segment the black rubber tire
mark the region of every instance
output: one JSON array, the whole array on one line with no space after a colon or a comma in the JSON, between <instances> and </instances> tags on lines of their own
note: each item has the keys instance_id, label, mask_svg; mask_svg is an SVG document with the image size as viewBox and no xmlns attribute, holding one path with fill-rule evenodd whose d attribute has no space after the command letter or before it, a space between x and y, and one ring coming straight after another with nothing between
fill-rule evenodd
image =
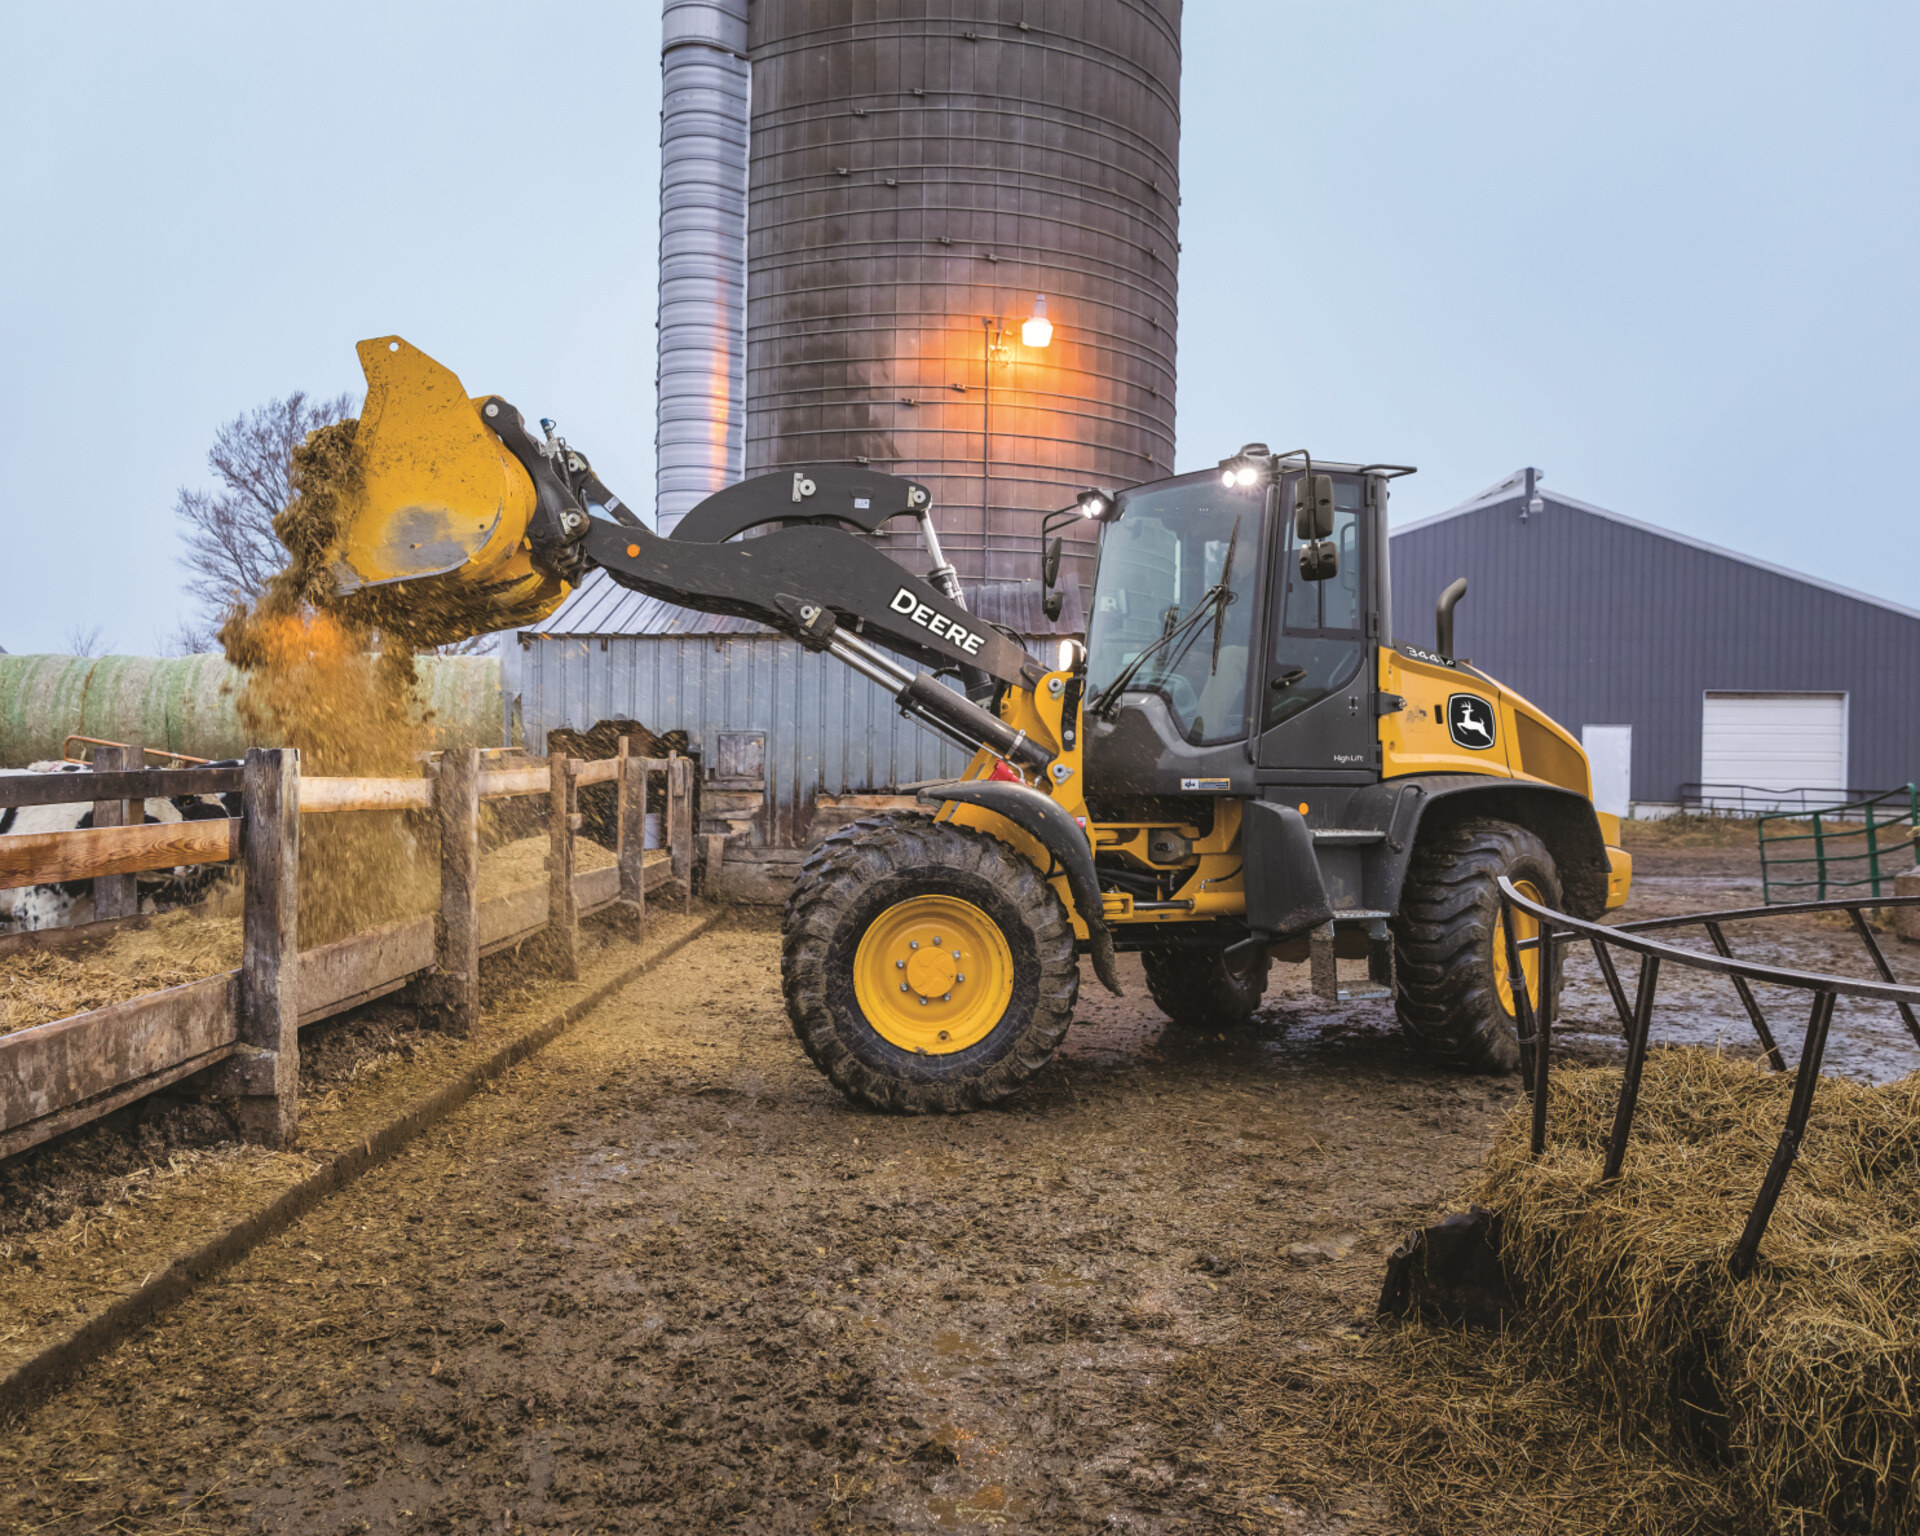
<instances>
[{"instance_id":1,"label":"black rubber tire","mask_svg":"<svg viewBox=\"0 0 1920 1536\"><path fill-rule=\"evenodd\" d=\"M1554 861L1540 838L1513 823L1473 818L1422 833L1410 863L1393 929L1396 950L1397 1012L1401 1028L1431 1059L1460 1068L1494 1074L1511 1073L1520 1062L1516 1022L1497 994L1492 946L1499 918L1498 878L1532 881L1549 906L1558 907L1562 892Z\"/></svg>"},{"instance_id":2,"label":"black rubber tire","mask_svg":"<svg viewBox=\"0 0 1920 1536\"><path fill-rule=\"evenodd\" d=\"M1147 949L1140 955L1149 991L1156 1005L1179 1027L1200 1030L1223 1030L1244 1026L1258 1009L1268 982L1271 960L1264 948L1252 951L1237 970L1228 964L1223 947Z\"/></svg>"},{"instance_id":3,"label":"black rubber tire","mask_svg":"<svg viewBox=\"0 0 1920 1536\"><path fill-rule=\"evenodd\" d=\"M875 1108L911 1114L964 1112L1006 1099L1042 1069L1066 1033L1079 987L1075 937L1065 908L1033 864L991 834L905 813L861 820L836 831L805 861L785 906L781 980L790 1021L806 1053L849 1099ZM974 903L999 925L1013 955L1013 998L999 1023L974 1045L949 1055L924 1055L892 1045L869 1024L856 999L852 963L861 938L879 914L905 898L925 894L947 894Z\"/></svg>"}]
</instances>

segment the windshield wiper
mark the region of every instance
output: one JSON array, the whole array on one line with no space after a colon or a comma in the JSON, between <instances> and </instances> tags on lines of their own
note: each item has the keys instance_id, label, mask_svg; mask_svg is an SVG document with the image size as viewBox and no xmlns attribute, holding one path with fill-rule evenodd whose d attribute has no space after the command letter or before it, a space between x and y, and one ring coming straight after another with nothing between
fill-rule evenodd
<instances>
[{"instance_id":1,"label":"windshield wiper","mask_svg":"<svg viewBox=\"0 0 1920 1536\"><path fill-rule=\"evenodd\" d=\"M1236 517L1218 582L1213 591L1224 594L1215 605L1215 620L1209 676L1216 676L1224 632L1224 609L1231 600L1230 581L1237 544L1240 519Z\"/></svg>"}]
</instances>

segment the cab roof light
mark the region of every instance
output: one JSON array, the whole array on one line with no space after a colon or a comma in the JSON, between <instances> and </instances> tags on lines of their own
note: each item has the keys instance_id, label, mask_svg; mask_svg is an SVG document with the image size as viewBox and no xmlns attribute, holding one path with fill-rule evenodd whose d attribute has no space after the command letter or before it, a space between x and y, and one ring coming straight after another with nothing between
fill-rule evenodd
<instances>
[{"instance_id":1,"label":"cab roof light","mask_svg":"<svg viewBox=\"0 0 1920 1536\"><path fill-rule=\"evenodd\" d=\"M1273 459L1265 443L1254 442L1244 445L1238 453L1219 462L1223 487L1230 489L1251 487L1256 483L1271 477L1273 470Z\"/></svg>"}]
</instances>

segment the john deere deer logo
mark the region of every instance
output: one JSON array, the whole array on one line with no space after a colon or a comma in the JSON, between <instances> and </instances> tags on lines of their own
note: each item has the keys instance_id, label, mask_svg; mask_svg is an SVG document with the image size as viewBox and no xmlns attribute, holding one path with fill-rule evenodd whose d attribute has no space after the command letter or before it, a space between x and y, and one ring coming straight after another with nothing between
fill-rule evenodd
<instances>
[{"instance_id":1,"label":"john deere deer logo","mask_svg":"<svg viewBox=\"0 0 1920 1536\"><path fill-rule=\"evenodd\" d=\"M1473 694L1454 694L1449 697L1447 709L1449 732L1454 743L1467 749L1484 750L1494 747L1497 727L1493 708L1489 701Z\"/></svg>"}]
</instances>

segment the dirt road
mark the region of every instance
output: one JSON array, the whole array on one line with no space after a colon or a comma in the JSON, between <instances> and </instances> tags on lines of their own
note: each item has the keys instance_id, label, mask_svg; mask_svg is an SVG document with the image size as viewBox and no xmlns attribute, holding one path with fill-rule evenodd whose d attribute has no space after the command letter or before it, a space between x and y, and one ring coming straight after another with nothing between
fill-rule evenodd
<instances>
[{"instance_id":1,"label":"dirt road","mask_svg":"<svg viewBox=\"0 0 1920 1536\"><path fill-rule=\"evenodd\" d=\"M1312 1516L1273 1502L1231 1509L1146 1406L1171 1366L1203 1346L1256 1333L1278 1350L1335 1351L1370 1319L1384 1251L1402 1230L1448 1206L1516 1086L1435 1072L1404 1049L1384 1004L1311 1005L1300 968L1282 968L1254 1029L1230 1039L1181 1037L1153 1010L1131 959L1124 1000L1088 991L1063 1055L1011 1108L950 1120L888 1119L850 1109L806 1062L784 1021L772 921L744 918L678 955L485 1094L0 1433L0 1528L11 1531L466 1532L1390 1530L1394 1521L1359 1492L1340 1515Z\"/></svg>"}]
</instances>

